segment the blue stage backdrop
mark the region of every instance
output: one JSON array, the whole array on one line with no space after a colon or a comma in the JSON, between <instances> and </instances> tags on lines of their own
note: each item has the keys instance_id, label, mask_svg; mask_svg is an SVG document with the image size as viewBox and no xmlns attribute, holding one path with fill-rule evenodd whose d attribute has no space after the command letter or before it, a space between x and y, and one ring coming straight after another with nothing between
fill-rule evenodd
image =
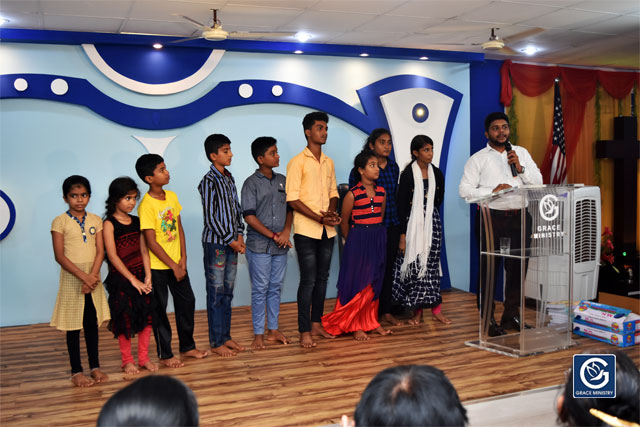
<instances>
[{"instance_id":1,"label":"blue stage backdrop","mask_svg":"<svg viewBox=\"0 0 640 427\"><path fill-rule=\"evenodd\" d=\"M474 63L479 57L470 55L467 62L438 62L401 59L357 58L329 54L313 56L238 52L207 48L174 48L156 52L147 46L3 43L0 47L0 137L2 148L0 182L14 204L13 227L0 243L0 326L48 322L58 289L59 267L52 257L50 220L66 210L60 187L66 175L82 174L91 181L93 192L88 210L102 216L109 182L120 175L133 176L143 192L147 188L135 175L134 160L147 151L164 155L172 179L167 188L177 193L183 207L182 216L187 242L188 267L199 310L206 307L201 242L202 212L197 185L210 166L203 149L203 141L210 133L224 133L231 138L234 157L230 169L239 188L256 167L250 153L250 141L261 135L276 137L281 158L280 173L286 173L286 163L306 146L301 124L303 115L315 109L330 113L329 136L324 152L335 161L338 182L346 182L354 158L372 128L390 127L394 140L394 155L401 168L408 162L410 138L419 133L430 135L435 143L434 163L445 172L446 186L443 207L445 243L442 260L444 286L469 290L470 225L469 208L456 194L465 161L480 137L476 116L469 113L475 96L483 97L482 111L494 109L490 100L498 95L483 81L498 78L497 63ZM245 257L240 257L233 305L250 305L250 285ZM295 250L290 252L282 301L295 301L299 274ZM339 259L335 249L327 297L335 297ZM426 117L413 114L418 106L427 112Z\"/></svg>"},{"instance_id":2,"label":"blue stage backdrop","mask_svg":"<svg viewBox=\"0 0 640 427\"><path fill-rule=\"evenodd\" d=\"M469 156L473 154L486 146L487 140L484 134L484 118L492 112L505 110L499 99L501 86L500 69L503 61L487 60L484 62L471 64L470 73L471 82L470 99L471 118L470 123L470 149ZM477 212L477 205L471 205L469 209L469 226L471 231L470 235L469 256L470 261L469 268L469 290L476 293L478 285L477 280L479 268L478 260L479 244L475 236L475 216ZM503 288L499 286L496 290L496 299L503 300ZM502 275L500 271L498 280L501 280Z\"/></svg>"}]
</instances>

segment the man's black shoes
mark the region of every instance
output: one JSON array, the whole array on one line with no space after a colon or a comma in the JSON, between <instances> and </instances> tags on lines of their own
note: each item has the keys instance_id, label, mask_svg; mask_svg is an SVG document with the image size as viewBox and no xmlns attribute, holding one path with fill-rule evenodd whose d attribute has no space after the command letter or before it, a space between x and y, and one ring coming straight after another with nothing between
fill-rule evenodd
<instances>
[{"instance_id":1,"label":"man's black shoes","mask_svg":"<svg viewBox=\"0 0 640 427\"><path fill-rule=\"evenodd\" d=\"M489 326L488 334L490 337L494 337L504 335L506 335L506 332L499 326L495 320L495 319L491 318Z\"/></svg>"},{"instance_id":2,"label":"man's black shoes","mask_svg":"<svg viewBox=\"0 0 640 427\"><path fill-rule=\"evenodd\" d=\"M519 331L522 329L521 320L519 316L512 316L514 317L507 318L503 318L500 325L503 330L514 330ZM531 329L531 326L525 323L524 324L524 329Z\"/></svg>"}]
</instances>

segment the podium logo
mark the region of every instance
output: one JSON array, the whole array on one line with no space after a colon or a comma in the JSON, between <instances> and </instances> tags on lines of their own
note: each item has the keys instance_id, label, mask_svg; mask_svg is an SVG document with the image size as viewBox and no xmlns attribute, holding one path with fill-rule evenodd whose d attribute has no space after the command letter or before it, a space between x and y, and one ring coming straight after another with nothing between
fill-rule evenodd
<instances>
[{"instance_id":1,"label":"podium logo","mask_svg":"<svg viewBox=\"0 0 640 427\"><path fill-rule=\"evenodd\" d=\"M559 211L558 200L555 195L548 194L544 196L541 200L539 204L539 212L543 219L547 221L551 221L557 218Z\"/></svg>"},{"instance_id":2,"label":"podium logo","mask_svg":"<svg viewBox=\"0 0 640 427\"><path fill-rule=\"evenodd\" d=\"M616 398L616 356L612 354L606 355L583 355L573 355L573 398Z\"/></svg>"}]
</instances>

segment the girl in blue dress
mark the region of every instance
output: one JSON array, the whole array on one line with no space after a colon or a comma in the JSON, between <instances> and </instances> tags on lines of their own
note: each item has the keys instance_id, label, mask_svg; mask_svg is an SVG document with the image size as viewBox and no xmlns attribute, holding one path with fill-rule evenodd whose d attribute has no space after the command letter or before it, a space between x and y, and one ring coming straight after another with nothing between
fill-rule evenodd
<instances>
[{"instance_id":1,"label":"girl in blue dress","mask_svg":"<svg viewBox=\"0 0 640 427\"><path fill-rule=\"evenodd\" d=\"M444 199L444 177L442 172L432 164L433 154L433 141L426 135L416 135L410 145L412 161L401 173L398 189L398 207L400 219L405 222L400 238L399 251L394 268L394 281L392 289L393 300L407 309L413 310L413 315L409 323L416 326L421 322L424 308L432 308L432 319L446 324L451 323L441 311L440 276L440 253L442 238L442 227L438 208Z\"/></svg>"}]
</instances>

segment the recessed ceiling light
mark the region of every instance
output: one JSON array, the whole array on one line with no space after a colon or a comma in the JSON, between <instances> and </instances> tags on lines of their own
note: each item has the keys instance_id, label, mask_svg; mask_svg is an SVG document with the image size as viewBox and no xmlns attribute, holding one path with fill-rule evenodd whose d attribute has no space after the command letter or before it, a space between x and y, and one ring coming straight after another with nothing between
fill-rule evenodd
<instances>
[{"instance_id":1,"label":"recessed ceiling light","mask_svg":"<svg viewBox=\"0 0 640 427\"><path fill-rule=\"evenodd\" d=\"M428 60L429 58L427 56L423 56L418 59L425 61L423 60Z\"/></svg>"},{"instance_id":2,"label":"recessed ceiling light","mask_svg":"<svg viewBox=\"0 0 640 427\"><path fill-rule=\"evenodd\" d=\"M163 47L163 45L159 43L154 43L153 46L153 48L158 49L162 49Z\"/></svg>"},{"instance_id":3,"label":"recessed ceiling light","mask_svg":"<svg viewBox=\"0 0 640 427\"><path fill-rule=\"evenodd\" d=\"M297 54L303 54L303 51L301 50L296 50L292 53Z\"/></svg>"},{"instance_id":4,"label":"recessed ceiling light","mask_svg":"<svg viewBox=\"0 0 640 427\"><path fill-rule=\"evenodd\" d=\"M539 51L540 51L540 49L534 46L528 46L519 50L527 55L532 55Z\"/></svg>"},{"instance_id":5,"label":"recessed ceiling light","mask_svg":"<svg viewBox=\"0 0 640 427\"><path fill-rule=\"evenodd\" d=\"M370 55L367 53L362 53L358 56L363 57L367 57Z\"/></svg>"},{"instance_id":6,"label":"recessed ceiling light","mask_svg":"<svg viewBox=\"0 0 640 427\"><path fill-rule=\"evenodd\" d=\"M312 38L313 36L307 33L303 32L299 32L294 35L294 36L297 40L303 43Z\"/></svg>"}]
</instances>

